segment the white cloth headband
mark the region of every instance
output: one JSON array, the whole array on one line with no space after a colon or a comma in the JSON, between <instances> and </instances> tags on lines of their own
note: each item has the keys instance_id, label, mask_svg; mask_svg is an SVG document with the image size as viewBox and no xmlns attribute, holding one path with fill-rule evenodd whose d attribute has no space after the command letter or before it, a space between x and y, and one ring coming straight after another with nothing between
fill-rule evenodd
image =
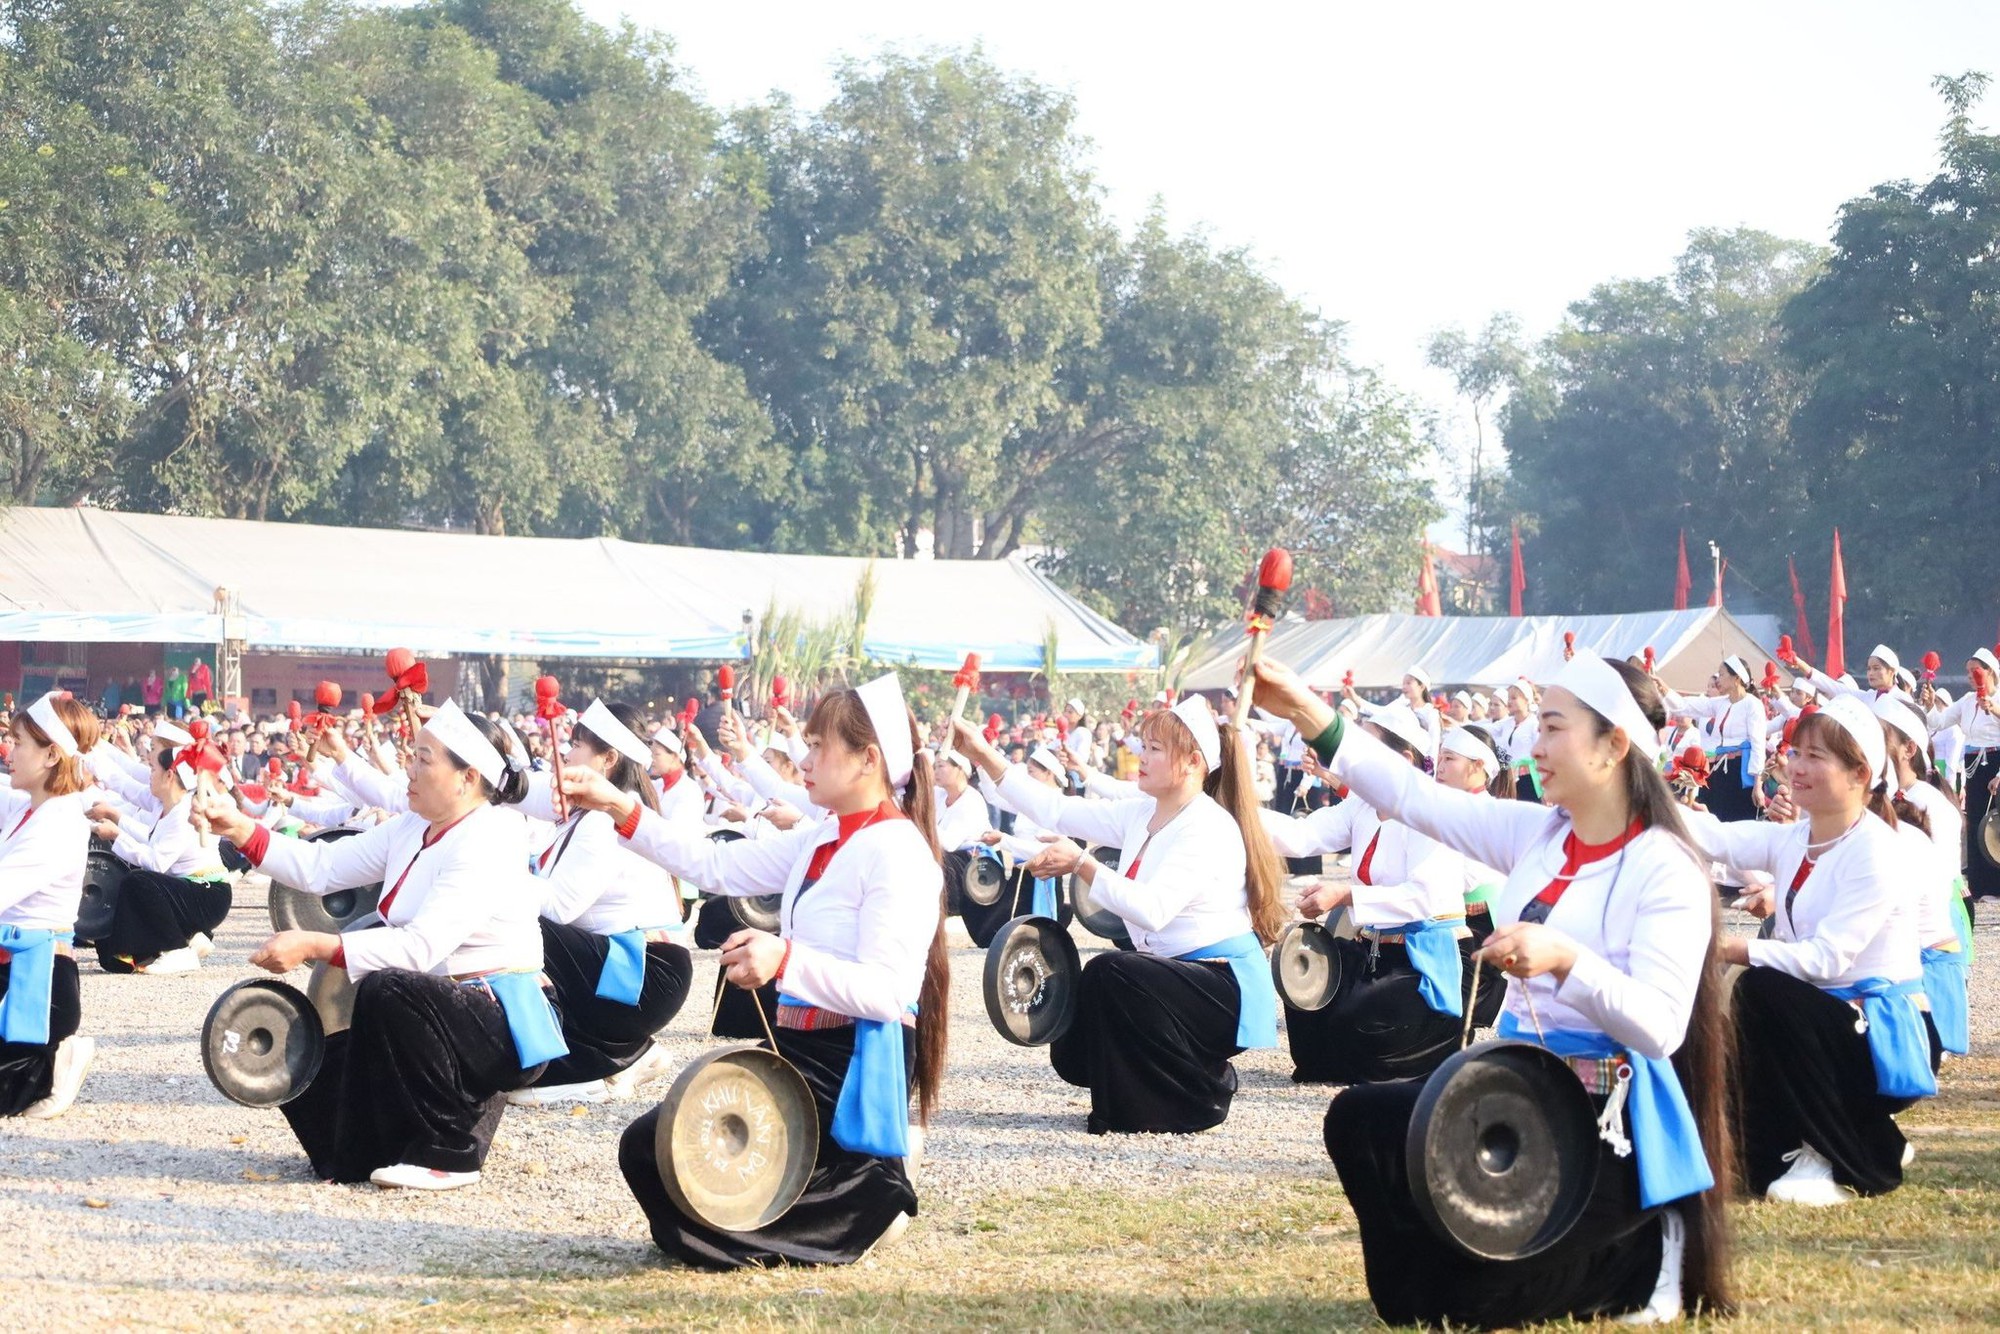
<instances>
[{"instance_id":1,"label":"white cloth headband","mask_svg":"<svg viewBox=\"0 0 2000 1334\"><path fill-rule=\"evenodd\" d=\"M1996 675L2000 675L2000 660L1992 650L1982 647L1971 656L1971 660L1979 662L1990 672Z\"/></svg>"},{"instance_id":2,"label":"white cloth headband","mask_svg":"<svg viewBox=\"0 0 2000 1334\"><path fill-rule=\"evenodd\" d=\"M1920 757L1928 752L1930 745L1930 735L1924 720L1911 705L1894 696L1877 698L1872 705L1875 715L1895 729L1918 747Z\"/></svg>"},{"instance_id":3,"label":"white cloth headband","mask_svg":"<svg viewBox=\"0 0 2000 1334\"><path fill-rule=\"evenodd\" d=\"M1870 658L1883 662L1890 670L1892 674L1901 668L1899 656L1886 645L1878 644L1869 654Z\"/></svg>"},{"instance_id":4,"label":"white cloth headband","mask_svg":"<svg viewBox=\"0 0 2000 1334\"><path fill-rule=\"evenodd\" d=\"M66 757L74 757L80 752L77 741L54 707L55 695L49 692L28 707L29 716L49 738L54 747Z\"/></svg>"},{"instance_id":5,"label":"white cloth headband","mask_svg":"<svg viewBox=\"0 0 2000 1334\"><path fill-rule=\"evenodd\" d=\"M1425 691L1430 691L1432 680L1429 674L1420 666L1412 666L1406 671L1405 676L1416 679Z\"/></svg>"},{"instance_id":6,"label":"white cloth headband","mask_svg":"<svg viewBox=\"0 0 2000 1334\"><path fill-rule=\"evenodd\" d=\"M580 725L643 768L651 761L650 747L615 716L601 698L594 698L579 720Z\"/></svg>"},{"instance_id":7,"label":"white cloth headband","mask_svg":"<svg viewBox=\"0 0 2000 1334\"><path fill-rule=\"evenodd\" d=\"M1399 702L1377 708L1366 715L1364 721L1379 727L1400 740L1421 756L1427 755L1431 745L1428 732L1415 713L1405 704Z\"/></svg>"},{"instance_id":8,"label":"white cloth headband","mask_svg":"<svg viewBox=\"0 0 2000 1334\"><path fill-rule=\"evenodd\" d=\"M1441 748L1484 766L1489 777L1498 773L1500 767L1497 755L1473 733L1464 727L1446 730L1441 740Z\"/></svg>"},{"instance_id":9,"label":"white cloth headband","mask_svg":"<svg viewBox=\"0 0 2000 1334\"><path fill-rule=\"evenodd\" d=\"M972 774L972 766L970 761L964 756L955 750L946 750L941 757L941 763L955 765L968 775Z\"/></svg>"},{"instance_id":10,"label":"white cloth headband","mask_svg":"<svg viewBox=\"0 0 2000 1334\"><path fill-rule=\"evenodd\" d=\"M497 789L506 770L506 763L500 753L476 727L454 700L448 699L433 714L425 726L453 754L480 774L489 785Z\"/></svg>"},{"instance_id":11,"label":"white cloth headband","mask_svg":"<svg viewBox=\"0 0 2000 1334\"><path fill-rule=\"evenodd\" d=\"M1211 772L1219 767L1221 758L1220 734L1214 714L1205 697L1190 694L1173 707L1171 712L1185 724L1192 735L1206 770Z\"/></svg>"},{"instance_id":12,"label":"white cloth headband","mask_svg":"<svg viewBox=\"0 0 2000 1334\"><path fill-rule=\"evenodd\" d=\"M914 766L914 748L911 740L908 712L898 677L891 672L857 688L884 759L887 774L892 791L899 791L909 780Z\"/></svg>"},{"instance_id":13,"label":"white cloth headband","mask_svg":"<svg viewBox=\"0 0 2000 1334\"><path fill-rule=\"evenodd\" d=\"M1461 703L1470 708L1473 702L1473 697L1468 691L1460 690L1452 696L1453 702Z\"/></svg>"},{"instance_id":14,"label":"white cloth headband","mask_svg":"<svg viewBox=\"0 0 2000 1334\"><path fill-rule=\"evenodd\" d=\"M1655 757L1659 748L1658 731L1650 723L1622 677L1605 659L1589 649L1577 649L1574 655L1550 684L1552 689L1560 686L1608 721L1614 727L1625 732L1630 745L1649 760Z\"/></svg>"},{"instance_id":15,"label":"white cloth headband","mask_svg":"<svg viewBox=\"0 0 2000 1334\"><path fill-rule=\"evenodd\" d=\"M505 717L498 719L498 725L508 740L509 745L504 757L505 762L510 769L523 772L528 766L528 752L525 743L515 728Z\"/></svg>"},{"instance_id":16,"label":"white cloth headband","mask_svg":"<svg viewBox=\"0 0 2000 1334\"><path fill-rule=\"evenodd\" d=\"M1087 710L1081 699L1073 698L1067 702L1067 707L1074 710L1080 715L1087 715Z\"/></svg>"},{"instance_id":17,"label":"white cloth headband","mask_svg":"<svg viewBox=\"0 0 2000 1334\"><path fill-rule=\"evenodd\" d=\"M1887 757L1886 741L1881 722L1873 710L1856 696L1841 695L1828 702L1818 713L1832 719L1850 734L1859 745L1872 778L1870 783L1883 781Z\"/></svg>"},{"instance_id":18,"label":"white cloth headband","mask_svg":"<svg viewBox=\"0 0 2000 1334\"><path fill-rule=\"evenodd\" d=\"M1739 656L1731 655L1724 659L1724 667L1746 685L1751 683L1749 668Z\"/></svg>"},{"instance_id":19,"label":"white cloth headband","mask_svg":"<svg viewBox=\"0 0 2000 1334\"><path fill-rule=\"evenodd\" d=\"M156 738L169 742L173 747L178 748L193 744L194 739L191 734L172 722L164 719L157 721L153 730Z\"/></svg>"},{"instance_id":20,"label":"white cloth headband","mask_svg":"<svg viewBox=\"0 0 2000 1334\"><path fill-rule=\"evenodd\" d=\"M1038 746L1029 756L1029 763L1038 764L1050 773L1059 778L1065 775L1064 766L1052 750L1046 746Z\"/></svg>"},{"instance_id":21,"label":"white cloth headband","mask_svg":"<svg viewBox=\"0 0 2000 1334\"><path fill-rule=\"evenodd\" d=\"M668 726L663 724L654 731L651 736L652 743L661 746L677 757L684 754L684 747L678 735Z\"/></svg>"}]
</instances>

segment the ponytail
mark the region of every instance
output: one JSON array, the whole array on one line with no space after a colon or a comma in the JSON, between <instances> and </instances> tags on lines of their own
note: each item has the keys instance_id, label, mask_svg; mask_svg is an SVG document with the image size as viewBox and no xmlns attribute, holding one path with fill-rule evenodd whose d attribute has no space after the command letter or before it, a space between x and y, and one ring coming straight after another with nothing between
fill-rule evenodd
<instances>
[{"instance_id":1,"label":"ponytail","mask_svg":"<svg viewBox=\"0 0 2000 1334\"><path fill-rule=\"evenodd\" d=\"M920 1124L927 1125L937 1100L947 1056L948 1034L949 959L945 944L946 894L941 877L937 922L928 950L916 1026L917 1057L916 1068ZM933 763L912 716L911 727L914 755L911 775L898 802L902 810L924 837L935 860L942 866L942 854L937 841Z\"/></svg>"},{"instance_id":2,"label":"ponytail","mask_svg":"<svg viewBox=\"0 0 2000 1334\"><path fill-rule=\"evenodd\" d=\"M1278 856L1263 825L1244 739L1230 722L1219 720L1221 763L1204 781L1203 790L1234 818L1242 835L1245 852L1245 889L1253 928L1264 945L1273 945L1283 928L1286 916L1279 894L1282 877Z\"/></svg>"}]
</instances>

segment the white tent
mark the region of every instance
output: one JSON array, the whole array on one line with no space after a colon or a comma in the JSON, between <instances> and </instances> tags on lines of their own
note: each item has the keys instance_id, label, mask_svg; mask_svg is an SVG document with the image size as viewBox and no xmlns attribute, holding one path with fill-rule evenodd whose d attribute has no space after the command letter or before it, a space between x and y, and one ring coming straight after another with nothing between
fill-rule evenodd
<instances>
[{"instance_id":1,"label":"white tent","mask_svg":"<svg viewBox=\"0 0 2000 1334\"><path fill-rule=\"evenodd\" d=\"M560 540L345 528L66 509L21 508L0 514L0 640L211 644L223 638L217 591L234 593L243 618L242 638L253 648L384 650L399 645L430 653L495 653L531 657L711 660L742 655L745 612L760 618L770 605L824 623L849 615L868 560L652 546L609 539ZM1046 632L1056 632L1059 670L1079 672L1151 669L1158 652L1090 610L1020 559L997 561L878 561L864 647L876 660L949 670L977 651L988 671L1039 671Z\"/></svg>"},{"instance_id":2,"label":"white tent","mask_svg":"<svg viewBox=\"0 0 2000 1334\"><path fill-rule=\"evenodd\" d=\"M1634 657L1653 647L1658 674L1675 690L1700 691L1725 655L1737 654L1760 676L1778 638L1777 619L1763 615L1737 619L1725 610L1707 608L1609 615L1506 618L1435 617L1395 614L1315 621L1285 621L1273 629L1264 652L1300 672L1315 689L1337 689L1349 670L1358 689L1396 688L1411 665L1422 665L1437 686L1499 686L1523 676L1542 683L1559 671L1564 660L1564 633L1574 633L1575 645L1611 657ZM1233 684L1244 642L1240 626L1186 673L1181 684L1188 689L1219 689Z\"/></svg>"}]
</instances>

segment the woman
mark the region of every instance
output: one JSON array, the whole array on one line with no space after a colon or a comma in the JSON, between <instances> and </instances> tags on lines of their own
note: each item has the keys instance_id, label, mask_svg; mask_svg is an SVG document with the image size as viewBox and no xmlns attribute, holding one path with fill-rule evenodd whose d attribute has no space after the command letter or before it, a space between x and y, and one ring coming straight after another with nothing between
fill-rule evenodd
<instances>
[{"instance_id":1,"label":"woman","mask_svg":"<svg viewBox=\"0 0 2000 1334\"><path fill-rule=\"evenodd\" d=\"M1689 816L1695 837L1715 860L1773 876L1776 901L1762 906L1776 921L1770 939L1730 939L1722 946L1725 960L1745 967L1735 982L1731 1010L1742 1059L1739 1130L1747 1188L1776 1201L1823 1207L1898 1187L1906 1145L1893 1115L1935 1090L1934 1053L1917 1002L1923 986L1914 907L1886 777L1884 726L1860 697L1843 694L1797 724L1788 798L1777 814L1801 813L1799 821L1725 824L1699 814Z\"/></svg>"},{"instance_id":2,"label":"woman","mask_svg":"<svg viewBox=\"0 0 2000 1334\"><path fill-rule=\"evenodd\" d=\"M1959 894L1958 858L1962 837L1960 811L1938 786L1939 778L1928 762L1929 738L1924 720L1914 707L1893 696L1876 700L1873 710L1885 725L1888 756L1896 788L1898 831L1912 847L1907 861L1911 889L1916 893L1916 918L1929 1020L1942 1051L1964 1056L1969 1050L1968 956L1971 944L1971 925Z\"/></svg>"},{"instance_id":3,"label":"woman","mask_svg":"<svg viewBox=\"0 0 2000 1334\"><path fill-rule=\"evenodd\" d=\"M1952 704L1928 709L1926 722L1933 735L1956 727L1962 730L1964 837L1963 860L1970 899L2000 898L2000 868L1988 859L1980 846L1980 828L2000 787L2000 658L1992 649L1980 648L1967 660L1968 689Z\"/></svg>"},{"instance_id":4,"label":"woman","mask_svg":"<svg viewBox=\"0 0 2000 1334\"><path fill-rule=\"evenodd\" d=\"M98 743L98 720L76 700L49 694L14 715L9 730L11 787L0 794L0 955L0 994L0 1115L49 1120L72 1106L95 1053L94 1039L78 1036L81 993L71 937L81 898L90 834L85 805L89 780L80 756Z\"/></svg>"},{"instance_id":5,"label":"woman","mask_svg":"<svg viewBox=\"0 0 2000 1334\"><path fill-rule=\"evenodd\" d=\"M1702 722L1706 734L1705 747L1713 757L1704 802L1709 812L1723 822L1755 821L1762 798L1756 781L1764 769L1768 718L1761 702L1749 693L1751 671L1740 657L1733 655L1723 661L1714 679L1717 694L1689 698L1668 690L1666 697L1669 714Z\"/></svg>"},{"instance_id":6,"label":"woman","mask_svg":"<svg viewBox=\"0 0 2000 1334\"><path fill-rule=\"evenodd\" d=\"M1477 944L1467 922L1469 895L1501 877L1404 825L1383 819L1364 799L1350 798L1302 820L1263 811L1262 819L1280 856L1297 858L1356 849L1352 885L1320 885L1300 898L1299 912L1310 919L1344 907L1351 910L1359 935L1332 941L1339 960L1339 991L1328 1005L1312 1012L1285 1005L1287 1036L1295 1067L1293 1081L1348 1084L1425 1077L1458 1047L1471 982L1469 960ZM1465 790L1481 791L1501 767L1480 732L1469 724L1445 731L1437 781ZM1365 725L1375 737L1413 766L1422 769L1421 749L1428 739L1413 714L1399 704L1378 710ZM1496 973L1483 978L1474 1006L1476 1024L1491 1025L1505 986Z\"/></svg>"},{"instance_id":7,"label":"woman","mask_svg":"<svg viewBox=\"0 0 2000 1334\"><path fill-rule=\"evenodd\" d=\"M1192 695L1170 709L1149 715L1140 730L1146 747L1137 781L1143 795L1123 801L1070 798L1035 780L1023 766L1008 766L971 724L955 723L957 747L997 783L1000 794L1037 825L1063 835L1029 865L1030 874L1082 876L1096 902L1125 921L1135 950L1099 954L1084 967L1074 1023L1051 1047L1051 1063L1063 1080L1091 1090L1090 1133L1190 1133L1224 1122L1238 1082L1230 1058L1241 1050L1276 1046L1276 997L1264 949L1281 927L1280 864L1260 821L1243 740L1233 727L1221 730L1205 699ZM1105 866L1069 839L1121 848L1119 867Z\"/></svg>"},{"instance_id":8,"label":"woman","mask_svg":"<svg viewBox=\"0 0 2000 1334\"><path fill-rule=\"evenodd\" d=\"M676 939L684 929L681 905L671 875L624 847L606 813L572 806L528 863L543 892L540 921L545 971L552 985L569 1055L551 1061L531 1086L507 1094L511 1105L548 1105L561 1102L599 1102L626 1095L670 1066L667 1052L653 1040L685 1003L692 977L691 953ZM565 765L601 774L613 787L658 810L648 772L649 748L637 733L644 720L630 707L594 700L572 731ZM532 818L555 820L548 785L537 776L522 811Z\"/></svg>"},{"instance_id":9,"label":"woman","mask_svg":"<svg viewBox=\"0 0 2000 1334\"><path fill-rule=\"evenodd\" d=\"M781 1218L758 1230L722 1233L680 1212L662 1183L655 1148L658 1108L633 1121L620 1140L620 1167L662 1250L690 1265L720 1269L777 1263L848 1264L858 1259L918 1209L908 1166L920 1142L907 1121L908 1086L916 1081L921 1122L931 1114L944 1064L949 970L943 943L942 872L932 833L932 773L895 676L823 694L806 725L805 787L834 818L756 839L719 844L669 824L594 771L570 768L563 776L565 791L579 805L610 813L631 848L676 874L729 895L783 894L780 933L741 929L725 940L720 962L728 982L749 992L774 982L780 1000L770 1020L778 1053L802 1073L817 1104L821 1137L815 1166L801 1198ZM854 1114L864 1105L875 1114L869 1126Z\"/></svg>"},{"instance_id":10,"label":"woman","mask_svg":"<svg viewBox=\"0 0 2000 1334\"><path fill-rule=\"evenodd\" d=\"M1543 695L1534 755L1549 807L1495 801L1432 783L1365 732L1347 727L1286 669L1266 660L1257 667L1257 701L1293 720L1352 791L1391 817L1508 874L1493 913L1498 927L1476 958L1514 978L1499 1025L1502 1036L1540 1041L1568 1059L1607 1114L1620 1068L1630 1070L1630 1098L1615 1114L1627 1117L1641 1152L1623 1157L1607 1132L1595 1189L1581 1220L1564 1239L1534 1257L1506 1262L1472 1259L1437 1239L1412 1200L1405 1145L1421 1082L1353 1086L1334 1097L1325 1121L1326 1144L1359 1221L1370 1295L1384 1321L1499 1326L1624 1312L1647 1321L1728 1309L1726 1192L1732 1157L1726 1112L1728 1035L1720 1007L1714 895L1656 766L1653 746L1664 715L1656 686L1638 670L1580 649Z\"/></svg>"},{"instance_id":11,"label":"woman","mask_svg":"<svg viewBox=\"0 0 2000 1334\"><path fill-rule=\"evenodd\" d=\"M356 986L351 1028L327 1037L324 1062L309 1088L281 1108L319 1177L343 1183L373 1182L380 1187L448 1190L477 1183L509 1092L533 1081L546 1061L566 1053L543 984L538 884L526 874L525 823L505 807L521 802L528 782L522 757L502 758L500 730L447 700L424 725L413 744L408 786L409 810L363 833L335 842L308 842L273 833L216 793L197 797L197 814L275 880L312 894L378 883L386 886L375 916L339 934L284 930L266 940L249 961L278 975L319 961L344 970Z\"/></svg>"},{"instance_id":12,"label":"woman","mask_svg":"<svg viewBox=\"0 0 2000 1334\"><path fill-rule=\"evenodd\" d=\"M192 795L199 772L219 773L224 760L212 747L198 744L177 751L158 749L150 774L150 799L159 813L149 824L132 816L120 817L103 802L92 808L93 830L130 869L121 886L109 935L95 942L100 966L108 973L172 974L194 971L212 947L212 935L229 914L233 896L215 848L191 824Z\"/></svg>"},{"instance_id":13,"label":"woman","mask_svg":"<svg viewBox=\"0 0 2000 1334\"><path fill-rule=\"evenodd\" d=\"M1536 688L1525 678L1518 678L1506 691L1508 715L1493 734L1501 752L1510 765L1514 798L1526 802L1541 802L1540 780L1531 758L1538 732Z\"/></svg>"}]
</instances>

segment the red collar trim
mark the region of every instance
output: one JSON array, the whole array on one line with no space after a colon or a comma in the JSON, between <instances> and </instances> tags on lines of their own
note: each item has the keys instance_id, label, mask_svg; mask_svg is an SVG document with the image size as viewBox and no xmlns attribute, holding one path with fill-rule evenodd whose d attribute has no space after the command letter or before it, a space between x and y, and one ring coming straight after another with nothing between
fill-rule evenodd
<instances>
[{"instance_id":1,"label":"red collar trim","mask_svg":"<svg viewBox=\"0 0 2000 1334\"><path fill-rule=\"evenodd\" d=\"M1617 838L1607 843L1596 845L1585 844L1578 839L1573 828L1565 841L1565 857L1573 867L1589 864L1610 856L1620 851L1643 831L1643 826L1636 817L1625 831Z\"/></svg>"}]
</instances>

